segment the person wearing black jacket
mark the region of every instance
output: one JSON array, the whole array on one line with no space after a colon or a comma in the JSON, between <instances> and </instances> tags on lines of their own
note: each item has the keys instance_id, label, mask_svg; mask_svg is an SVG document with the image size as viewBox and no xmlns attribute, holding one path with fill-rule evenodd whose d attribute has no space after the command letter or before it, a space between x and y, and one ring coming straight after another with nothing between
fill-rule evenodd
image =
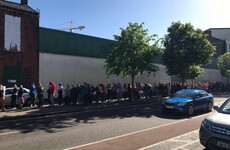
<instances>
[{"instance_id":1,"label":"person wearing black jacket","mask_svg":"<svg viewBox=\"0 0 230 150\"><path fill-rule=\"evenodd\" d=\"M11 102L11 106L12 108L16 107L16 104L18 92L17 86L15 83L13 87L13 92L11 96L12 101Z\"/></svg>"},{"instance_id":2,"label":"person wearing black jacket","mask_svg":"<svg viewBox=\"0 0 230 150\"><path fill-rule=\"evenodd\" d=\"M38 103L38 107L43 107L44 102L43 98L44 100L44 93L43 95L44 91L44 88L40 82L38 84L37 91L37 95L39 102Z\"/></svg>"},{"instance_id":3,"label":"person wearing black jacket","mask_svg":"<svg viewBox=\"0 0 230 150\"><path fill-rule=\"evenodd\" d=\"M24 103L23 92L23 87L21 84L18 91L18 109L22 109L23 103Z\"/></svg>"},{"instance_id":4,"label":"person wearing black jacket","mask_svg":"<svg viewBox=\"0 0 230 150\"><path fill-rule=\"evenodd\" d=\"M61 105L62 105L63 101L63 86L61 82L57 85L59 85L58 90L58 104Z\"/></svg>"}]
</instances>

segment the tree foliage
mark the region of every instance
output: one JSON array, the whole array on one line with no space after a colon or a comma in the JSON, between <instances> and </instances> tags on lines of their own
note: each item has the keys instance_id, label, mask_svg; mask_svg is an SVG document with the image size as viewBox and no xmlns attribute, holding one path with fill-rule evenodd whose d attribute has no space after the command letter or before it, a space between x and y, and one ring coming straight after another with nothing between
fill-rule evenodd
<instances>
[{"instance_id":1,"label":"tree foliage","mask_svg":"<svg viewBox=\"0 0 230 150\"><path fill-rule=\"evenodd\" d=\"M203 73L204 69L197 65L193 65L189 67L188 72L186 78L187 79L195 79L196 78Z\"/></svg>"},{"instance_id":2,"label":"tree foliage","mask_svg":"<svg viewBox=\"0 0 230 150\"><path fill-rule=\"evenodd\" d=\"M202 71L201 67L206 64L211 63L210 62L215 50L215 47L211 45L211 43L207 40L207 36L202 30L198 29L194 29L194 27L189 23L183 24L179 22L173 22L171 26L168 29L168 34L165 35L164 46L165 46L165 50L163 54L162 59L166 67L167 73L170 75L177 75L184 83L185 79L193 77L194 78L198 77Z\"/></svg>"},{"instance_id":3,"label":"tree foliage","mask_svg":"<svg viewBox=\"0 0 230 150\"><path fill-rule=\"evenodd\" d=\"M121 35L114 35L115 40L112 51L109 54L106 60L106 71L107 75L117 75L117 76L121 75L124 77L131 76L132 80L132 86L133 88L134 77L138 76L146 72L155 72L160 69L155 65L151 63L153 59L160 51L161 50L159 46L159 40L156 35L148 36L148 30L143 27L144 23L139 24L137 23L129 23L128 27L124 29L121 28Z\"/></svg>"},{"instance_id":4,"label":"tree foliage","mask_svg":"<svg viewBox=\"0 0 230 150\"><path fill-rule=\"evenodd\" d=\"M230 77L230 52L226 52L226 53L218 57L218 61L217 64L220 70L221 75L228 78Z\"/></svg>"}]
</instances>

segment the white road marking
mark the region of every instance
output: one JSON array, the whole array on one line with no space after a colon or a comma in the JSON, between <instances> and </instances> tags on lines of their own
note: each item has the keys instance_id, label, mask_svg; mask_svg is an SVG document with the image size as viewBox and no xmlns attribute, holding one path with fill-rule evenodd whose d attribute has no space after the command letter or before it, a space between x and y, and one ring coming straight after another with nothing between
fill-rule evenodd
<instances>
[{"instance_id":1,"label":"white road marking","mask_svg":"<svg viewBox=\"0 0 230 150\"><path fill-rule=\"evenodd\" d=\"M163 127L169 125L175 124L180 122L184 122L183 121L191 119L191 118L185 118L187 119L182 119L182 120L166 124L150 128L134 132L133 132L126 134L122 135L113 137L98 141L94 142L81 145L77 146L64 149L65 150L70 150L79 148L91 145L100 143L111 140L116 139L123 137L128 136L139 133L147 131L158 128ZM199 116L193 117L192 118L197 118L202 117L207 115L208 114L204 114ZM144 149L140 149L138 150L143 150L149 147L145 147ZM193 130L192 132L194 132ZM158 144L157 142L156 144Z\"/></svg>"},{"instance_id":2,"label":"white road marking","mask_svg":"<svg viewBox=\"0 0 230 150\"><path fill-rule=\"evenodd\" d=\"M174 150L185 149L187 148L183 148L189 145L193 144L197 142L199 142L199 140L195 140L195 141L190 142L181 146L174 149L171 150Z\"/></svg>"},{"instance_id":3,"label":"white road marking","mask_svg":"<svg viewBox=\"0 0 230 150\"><path fill-rule=\"evenodd\" d=\"M170 141L177 142L190 142L190 140L177 140L173 139Z\"/></svg>"},{"instance_id":4,"label":"white road marking","mask_svg":"<svg viewBox=\"0 0 230 150\"><path fill-rule=\"evenodd\" d=\"M180 137L188 135L194 133L198 132L198 130L195 130L190 132L174 137L164 141L153 144L139 149L137 150L143 150L156 146L164 143L168 141L180 141L184 142L184 140L174 140L177 139ZM178 147L172 150L175 150L179 148L182 148L193 143L197 142L199 140L193 141L192 142L185 140L189 143L187 143L182 146Z\"/></svg>"},{"instance_id":5,"label":"white road marking","mask_svg":"<svg viewBox=\"0 0 230 150\"><path fill-rule=\"evenodd\" d=\"M20 131L14 131L12 132L0 133L0 136L3 136L13 134L20 133Z\"/></svg>"}]
</instances>

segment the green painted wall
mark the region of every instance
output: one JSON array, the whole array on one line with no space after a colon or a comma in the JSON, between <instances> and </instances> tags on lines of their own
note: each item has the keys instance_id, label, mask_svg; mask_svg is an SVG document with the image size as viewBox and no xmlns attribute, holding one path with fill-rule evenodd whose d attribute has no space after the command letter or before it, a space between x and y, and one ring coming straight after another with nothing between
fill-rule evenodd
<instances>
[{"instance_id":1,"label":"green painted wall","mask_svg":"<svg viewBox=\"0 0 230 150\"><path fill-rule=\"evenodd\" d=\"M100 58L106 58L111 48L110 48L113 41L105 39L88 36L74 33L50 29L40 27L40 33L39 40L40 38L39 46L40 52L58 54L68 55L79 56L87 57Z\"/></svg>"},{"instance_id":2,"label":"green painted wall","mask_svg":"<svg viewBox=\"0 0 230 150\"><path fill-rule=\"evenodd\" d=\"M66 55L77 56L88 57L97 58L101 58L105 59L110 51L111 51L111 44L115 41L106 39L95 37L84 35L68 32L57 30L40 27L39 32L39 41L39 48L40 52L45 53L59 54ZM205 68L212 69L218 69L217 66L217 59L215 58L214 57L212 63L206 66L205 67ZM161 57L162 56L159 56L153 59L153 63L162 64Z\"/></svg>"}]
</instances>

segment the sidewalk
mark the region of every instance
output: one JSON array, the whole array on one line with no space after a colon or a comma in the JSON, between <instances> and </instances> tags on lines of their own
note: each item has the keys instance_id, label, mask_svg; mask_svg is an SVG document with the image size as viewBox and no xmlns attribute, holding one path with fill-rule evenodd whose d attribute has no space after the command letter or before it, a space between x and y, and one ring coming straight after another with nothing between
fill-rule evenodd
<instances>
[{"instance_id":1,"label":"sidewalk","mask_svg":"<svg viewBox=\"0 0 230 150\"><path fill-rule=\"evenodd\" d=\"M18 119L36 117L50 115L75 112L80 112L89 110L93 110L106 108L110 108L126 106L131 105L144 104L149 103L158 102L162 101L160 99L152 98L153 99L148 99L129 101L130 100L114 101L110 102L94 103L87 106L75 105L71 105L65 106L67 105L60 106L56 104L54 105L56 106L51 107L48 105L44 105L44 107L39 108L35 106L36 107L25 107L22 109L8 109L4 112L0 112L0 121L4 121Z\"/></svg>"},{"instance_id":2,"label":"sidewalk","mask_svg":"<svg viewBox=\"0 0 230 150\"><path fill-rule=\"evenodd\" d=\"M98 103L94 103L87 106L73 105L64 106L60 106L56 104L54 107L50 107L49 105L45 105L45 106L41 108L33 107L34 108L27 107L20 110L16 109L7 109L6 112L1 112L0 110L0 121L4 121L9 120L24 118L36 117L50 115L75 112L80 112L84 111L101 109L106 108L123 107L121 106L135 105L160 102L164 99L167 98L155 98L157 97L149 99L144 99L131 101L127 100L117 101L113 101ZM229 93L225 94L213 95L216 97L229 97Z\"/></svg>"}]
</instances>

